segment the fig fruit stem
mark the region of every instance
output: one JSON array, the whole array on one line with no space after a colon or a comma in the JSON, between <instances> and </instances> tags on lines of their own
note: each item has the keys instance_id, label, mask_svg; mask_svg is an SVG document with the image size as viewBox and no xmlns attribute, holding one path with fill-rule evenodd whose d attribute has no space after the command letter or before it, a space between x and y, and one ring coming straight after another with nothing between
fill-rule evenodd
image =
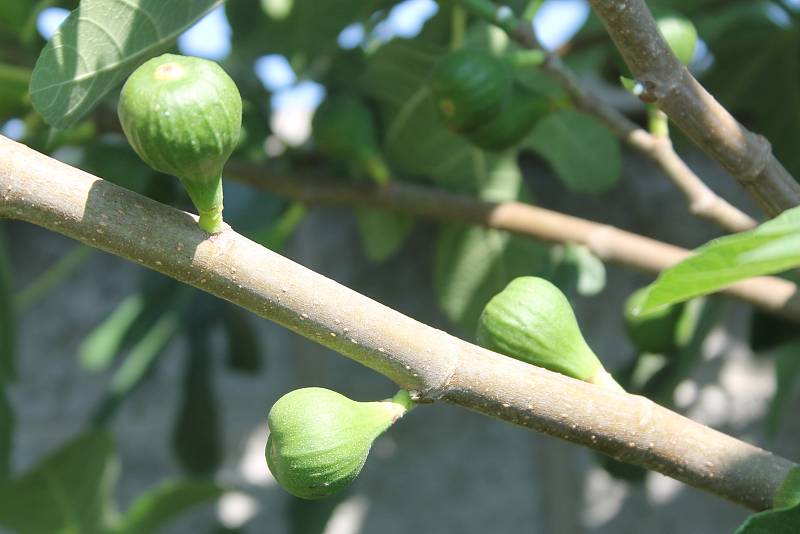
<instances>
[{"instance_id":1,"label":"fig fruit stem","mask_svg":"<svg viewBox=\"0 0 800 534\"><path fill-rule=\"evenodd\" d=\"M401 416L410 411L416 407L416 403L412 400L410 395L408 391L401 389L389 400L394 403L400 405L404 410Z\"/></svg>"},{"instance_id":2,"label":"fig fruit stem","mask_svg":"<svg viewBox=\"0 0 800 534\"><path fill-rule=\"evenodd\" d=\"M180 178L199 214L199 227L209 234L214 234L220 232L223 228L223 221L222 217L223 207L223 193L222 178L220 177L210 180L194 180L186 178ZM210 197L211 201L207 201Z\"/></svg>"}]
</instances>

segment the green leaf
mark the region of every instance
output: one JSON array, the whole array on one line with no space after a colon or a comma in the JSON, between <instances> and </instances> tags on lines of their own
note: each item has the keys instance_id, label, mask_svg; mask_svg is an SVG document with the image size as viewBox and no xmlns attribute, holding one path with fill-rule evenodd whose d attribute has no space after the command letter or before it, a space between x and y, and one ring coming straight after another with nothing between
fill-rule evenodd
<instances>
[{"instance_id":1,"label":"green leaf","mask_svg":"<svg viewBox=\"0 0 800 534\"><path fill-rule=\"evenodd\" d=\"M30 92L34 107L50 125L62 130L74 124L84 116L110 91L141 63L172 45L179 34L223 0L184 0L180 2L167 2L160 0L82 0L78 9L71 13L41 52L31 78Z\"/></svg>"},{"instance_id":2,"label":"green leaf","mask_svg":"<svg viewBox=\"0 0 800 534\"><path fill-rule=\"evenodd\" d=\"M13 380L16 374L15 356L16 350L17 322L11 286L11 267L3 228L0 228L0 388L2 383Z\"/></svg>"},{"instance_id":3,"label":"green leaf","mask_svg":"<svg viewBox=\"0 0 800 534\"><path fill-rule=\"evenodd\" d=\"M212 381L212 365L211 356L208 350L209 340L207 324L195 324L189 331L189 349L183 386L183 399L173 433L173 448L182 467L188 472L194 475L209 475L218 468L222 460L222 444L219 417Z\"/></svg>"},{"instance_id":4,"label":"green leaf","mask_svg":"<svg viewBox=\"0 0 800 534\"><path fill-rule=\"evenodd\" d=\"M23 114L30 104L27 97L31 74L30 70L20 67L0 63L0 123L13 116Z\"/></svg>"},{"instance_id":5,"label":"green leaf","mask_svg":"<svg viewBox=\"0 0 800 534\"><path fill-rule=\"evenodd\" d=\"M319 61L326 62L330 55L338 52L337 37L345 27L355 22L366 22L377 9L389 7L397 0L339 0L335 2L321 2L314 0L237 0L226 3L226 12L234 29L233 40L234 51L238 56L252 57L272 53L284 54L298 73L302 75L309 70L319 72Z\"/></svg>"},{"instance_id":6,"label":"green leaf","mask_svg":"<svg viewBox=\"0 0 800 534\"><path fill-rule=\"evenodd\" d=\"M112 379L108 392L92 417L93 422L98 425L105 424L115 412L120 403L143 381L159 356L163 352L178 330L180 325L180 317L178 311L170 311L160 316L136 343Z\"/></svg>"},{"instance_id":7,"label":"green leaf","mask_svg":"<svg viewBox=\"0 0 800 534\"><path fill-rule=\"evenodd\" d=\"M761 353L775 348L789 341L800 339L800 332L798 332L797 323L788 319L782 318L761 310L753 309L751 319L749 331L749 343L752 350L757 353ZM797 277L789 277L793 282L798 283Z\"/></svg>"},{"instance_id":8,"label":"green leaf","mask_svg":"<svg viewBox=\"0 0 800 534\"><path fill-rule=\"evenodd\" d=\"M11 464L13 449L14 411L7 397L6 391L4 386L0 383L0 482L5 480L11 475Z\"/></svg>"},{"instance_id":9,"label":"green leaf","mask_svg":"<svg viewBox=\"0 0 800 534\"><path fill-rule=\"evenodd\" d=\"M429 90L428 82L432 68L448 50L420 40L397 39L382 47L371 59L362 81L365 92L379 102L381 115L386 126L383 143L384 153L392 168L402 174L425 177L448 190L480 195L487 200L501 200L517 197L521 186L514 176L520 172L512 151L496 154L485 153L447 129L439 118ZM510 175L508 180L492 180L489 175L504 172Z\"/></svg>"},{"instance_id":10,"label":"green leaf","mask_svg":"<svg viewBox=\"0 0 800 534\"><path fill-rule=\"evenodd\" d=\"M775 367L777 387L769 406L767 417L767 429L770 436L775 436L786 411L787 405L791 399L800 375L800 341L793 341L780 346L776 352Z\"/></svg>"},{"instance_id":11,"label":"green leaf","mask_svg":"<svg viewBox=\"0 0 800 534\"><path fill-rule=\"evenodd\" d=\"M118 464L112 439L108 433L93 431L82 435L66 444L46 458L30 471L19 478L0 484L0 525L20 534L75 533L99 533L104 531L104 522L111 512L111 493L118 471Z\"/></svg>"},{"instance_id":12,"label":"green leaf","mask_svg":"<svg viewBox=\"0 0 800 534\"><path fill-rule=\"evenodd\" d=\"M11 29L19 28L24 21L25 15L27 11L29 0L4 0L0 5L0 24L6 28Z\"/></svg>"},{"instance_id":13,"label":"green leaf","mask_svg":"<svg viewBox=\"0 0 800 534\"><path fill-rule=\"evenodd\" d=\"M306 208L301 202L294 202L282 213L276 221L270 223L268 227L253 237L253 240L267 248L277 252L282 251L290 237L292 236L296 228L306 215Z\"/></svg>"},{"instance_id":14,"label":"green leaf","mask_svg":"<svg viewBox=\"0 0 800 534\"><path fill-rule=\"evenodd\" d=\"M800 265L800 208L794 208L752 230L714 240L696 250L694 255L661 273L658 279L649 286L649 294L642 304L641 312L645 313L660 307L714 292L740 280L756 276L777 273Z\"/></svg>"},{"instance_id":15,"label":"green leaf","mask_svg":"<svg viewBox=\"0 0 800 534\"><path fill-rule=\"evenodd\" d=\"M380 104L381 116L386 127L383 142L384 153L393 169L402 175L423 177L446 189L472 195L488 201L518 200L524 193L515 150L498 153L485 153L447 129L438 116L428 86L431 70L448 49L420 38L413 40L397 39L380 48L370 59L362 81L365 92ZM496 231L452 225L442 229L436 254L435 279L440 305L449 318L472 333L477 323L477 318L486 302L516 276L524 274L535 274L548 255L547 247Z\"/></svg>"},{"instance_id":16,"label":"green leaf","mask_svg":"<svg viewBox=\"0 0 800 534\"><path fill-rule=\"evenodd\" d=\"M413 229L415 220L411 217L406 215L379 210L367 209L359 209L357 213L357 222L362 245L367 258L374 262L383 262L398 252L405 242Z\"/></svg>"},{"instance_id":17,"label":"green leaf","mask_svg":"<svg viewBox=\"0 0 800 534\"><path fill-rule=\"evenodd\" d=\"M466 227L453 224L442 227L437 243L435 260L434 283L440 305L449 319L463 327L471 336L475 331L479 317L488 300L505 288L510 281L519 276L540 274L549 269L549 251L544 245L499 231L477 227Z\"/></svg>"},{"instance_id":18,"label":"green leaf","mask_svg":"<svg viewBox=\"0 0 800 534\"><path fill-rule=\"evenodd\" d=\"M797 534L800 530L800 504L793 507L768 510L750 516L737 530L735 534Z\"/></svg>"},{"instance_id":19,"label":"green leaf","mask_svg":"<svg viewBox=\"0 0 800 534\"><path fill-rule=\"evenodd\" d=\"M126 297L108 317L85 337L78 348L78 357L84 367L93 372L98 372L108 368L117 354L122 350L124 341L133 324L139 319L145 308L146 298L139 292Z\"/></svg>"},{"instance_id":20,"label":"green leaf","mask_svg":"<svg viewBox=\"0 0 800 534\"><path fill-rule=\"evenodd\" d=\"M603 262L586 247L581 245L567 244L560 248L556 249L556 256L554 260L559 263L553 276L554 283L565 290L574 288L580 296L593 296L599 294L604 288L606 284L606 271Z\"/></svg>"},{"instance_id":21,"label":"green leaf","mask_svg":"<svg viewBox=\"0 0 800 534\"><path fill-rule=\"evenodd\" d=\"M155 325L164 315L178 309L186 296L185 292L181 292L182 286L173 280L158 274L147 272L142 283L142 291L129 295L123 299L110 315L85 337L78 349L78 355L81 362L89 371L97 372L107 369L123 351L133 346L139 346L150 334Z\"/></svg>"},{"instance_id":22,"label":"green leaf","mask_svg":"<svg viewBox=\"0 0 800 534\"><path fill-rule=\"evenodd\" d=\"M14 303L18 313L22 313L46 296L71 276L90 258L95 249L79 244L74 246L71 250L62 256L14 296Z\"/></svg>"},{"instance_id":23,"label":"green leaf","mask_svg":"<svg viewBox=\"0 0 800 534\"><path fill-rule=\"evenodd\" d=\"M227 364L229 368L240 372L254 374L258 373L262 367L262 360L261 355L262 349L258 334L250 319L250 313L237 306L225 303L223 307L222 324L227 336L228 345L227 358Z\"/></svg>"},{"instance_id":24,"label":"green leaf","mask_svg":"<svg viewBox=\"0 0 800 534\"><path fill-rule=\"evenodd\" d=\"M572 109L565 109L549 115L538 122L527 141L527 145L549 163L567 187L576 192L596 194L604 192L617 185L621 172L621 150L618 140L607 127L595 119Z\"/></svg>"},{"instance_id":25,"label":"green leaf","mask_svg":"<svg viewBox=\"0 0 800 534\"><path fill-rule=\"evenodd\" d=\"M120 534L149 534L158 531L182 513L193 507L213 501L225 493L225 489L212 481L184 479L178 479L165 482L143 494L139 495L113 532Z\"/></svg>"}]
</instances>

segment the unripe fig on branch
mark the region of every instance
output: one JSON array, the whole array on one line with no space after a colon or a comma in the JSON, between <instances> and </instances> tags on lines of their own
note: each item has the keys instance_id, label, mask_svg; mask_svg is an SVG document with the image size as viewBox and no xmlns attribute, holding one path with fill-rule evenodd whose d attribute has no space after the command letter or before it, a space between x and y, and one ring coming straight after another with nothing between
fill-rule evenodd
<instances>
[{"instance_id":1,"label":"unripe fig on branch","mask_svg":"<svg viewBox=\"0 0 800 534\"><path fill-rule=\"evenodd\" d=\"M519 277L509 283L507 287L488 302L479 319L477 338L478 344L493 351L581 380L616 389L622 389L606 371L598 358L584 340L571 306L565 295L554 285L545 279L537 277Z\"/></svg>"},{"instance_id":2,"label":"unripe fig on branch","mask_svg":"<svg viewBox=\"0 0 800 534\"><path fill-rule=\"evenodd\" d=\"M677 332L685 307L685 303L665 307L647 314L639 314L638 310L647 296L647 288L641 288L633 293L626 302L624 312L625 323L629 336L639 350L645 352L659 354L668 354L678 349L678 337Z\"/></svg>"},{"instance_id":3,"label":"unripe fig on branch","mask_svg":"<svg viewBox=\"0 0 800 534\"><path fill-rule=\"evenodd\" d=\"M675 55L684 65L688 65L692 62L697 44L698 38L697 30L694 25L690 20L678 15L671 15L658 18L657 24L662 34Z\"/></svg>"},{"instance_id":4,"label":"unripe fig on branch","mask_svg":"<svg viewBox=\"0 0 800 534\"><path fill-rule=\"evenodd\" d=\"M374 440L415 405L407 392L402 390L389 400L374 402L357 402L329 389L312 387L295 390L281 397L271 408L268 418L270 432L265 451L268 467L277 481L286 491L300 498L313 499L328 497L342 490L356 478L364 465Z\"/></svg>"},{"instance_id":5,"label":"unripe fig on branch","mask_svg":"<svg viewBox=\"0 0 800 534\"><path fill-rule=\"evenodd\" d=\"M491 151L507 149L521 142L541 118L549 112L549 103L545 100L523 86L517 84L513 88L508 104L492 119L475 129L465 134L468 140L474 145L482 149Z\"/></svg>"},{"instance_id":6,"label":"unripe fig on branch","mask_svg":"<svg viewBox=\"0 0 800 534\"><path fill-rule=\"evenodd\" d=\"M165 54L146 62L134 71L123 87L118 106L118 114L125 134L134 150L149 166L158 171L178 177L184 185L200 216L199 226L210 234L221 230L223 205L222 180L222 169L239 140L242 117L242 101L236 85L220 66L209 60L170 54Z\"/></svg>"}]
</instances>

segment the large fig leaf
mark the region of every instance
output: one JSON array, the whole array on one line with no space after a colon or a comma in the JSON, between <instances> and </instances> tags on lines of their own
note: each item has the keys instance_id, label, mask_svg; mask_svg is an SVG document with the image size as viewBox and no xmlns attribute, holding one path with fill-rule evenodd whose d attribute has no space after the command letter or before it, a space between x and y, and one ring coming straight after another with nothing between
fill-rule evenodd
<instances>
[{"instance_id":1,"label":"large fig leaf","mask_svg":"<svg viewBox=\"0 0 800 534\"><path fill-rule=\"evenodd\" d=\"M683 301L693 297L711 293L743 279L785 271L800 265L800 208L794 208L752 230L714 240L696 250L694 255L661 273L658 279L649 286L649 293L640 310L645 312L670 304Z\"/></svg>"},{"instance_id":2,"label":"large fig leaf","mask_svg":"<svg viewBox=\"0 0 800 534\"><path fill-rule=\"evenodd\" d=\"M392 168L403 174L425 177L438 185L454 191L476 194L483 190L487 172L498 158L504 158L506 154L498 156L485 154L446 128L437 115L428 84L431 69L447 50L420 39L412 40L396 39L383 47L371 58L363 80L365 91L381 104L381 113L385 127L384 150Z\"/></svg>"},{"instance_id":3,"label":"large fig leaf","mask_svg":"<svg viewBox=\"0 0 800 534\"><path fill-rule=\"evenodd\" d=\"M89 432L64 445L22 477L0 484L0 525L20 534L31 534L65 532L103 532L106 520L111 509L111 493L118 469L118 465L111 436L104 432Z\"/></svg>"},{"instance_id":4,"label":"large fig leaf","mask_svg":"<svg viewBox=\"0 0 800 534\"><path fill-rule=\"evenodd\" d=\"M187 480L177 479L165 482L141 495L136 500L130 507L118 526L113 532L117 534L148 534L157 532L176 517L188 509L215 499L224 493L224 488L211 481L203 480Z\"/></svg>"},{"instance_id":5,"label":"large fig leaf","mask_svg":"<svg viewBox=\"0 0 800 534\"><path fill-rule=\"evenodd\" d=\"M158 0L82 0L79 7L70 14L42 51L32 74L30 90L33 105L49 124L62 130L74 124L85 115L110 91L141 63L169 47L180 34L223 0L184 0L177 2Z\"/></svg>"},{"instance_id":6,"label":"large fig leaf","mask_svg":"<svg viewBox=\"0 0 800 534\"><path fill-rule=\"evenodd\" d=\"M565 109L544 118L536 125L528 140L528 145L552 166L558 176L567 187L575 192L596 194L604 192L616 185L620 177L622 162L619 141L607 127L595 119L573 109Z\"/></svg>"}]
</instances>

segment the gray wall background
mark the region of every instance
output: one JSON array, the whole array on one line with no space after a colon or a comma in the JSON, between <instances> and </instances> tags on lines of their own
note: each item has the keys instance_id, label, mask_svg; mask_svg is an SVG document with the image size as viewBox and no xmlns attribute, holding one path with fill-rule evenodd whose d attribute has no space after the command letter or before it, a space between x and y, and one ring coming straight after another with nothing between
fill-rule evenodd
<instances>
[{"instance_id":1,"label":"gray wall background","mask_svg":"<svg viewBox=\"0 0 800 534\"><path fill-rule=\"evenodd\" d=\"M447 405L433 405L416 410L378 440L362 475L335 509L325 530L326 534L419 532L603 534L728 533L748 514L745 510L656 474L649 474L644 486L630 486L614 480L596 466L588 450ZM359 400L390 397L395 388L385 378L263 320L258 327L268 358L262 375L249 377L227 372L219 360L216 384L222 410L226 457L217 479L242 487L242 495L227 496L220 504L190 514L167 529L171 534L211 532L216 517L233 526L250 515L244 533L289 533L287 514L290 499L270 478L263 457L267 410L276 399L293 388L312 385L330 387ZM20 380L11 391L18 418L15 448L17 473L28 468L50 450L82 429L88 413L102 394L110 374L93 375L82 369L74 357L80 340L137 286L139 267L99 252L77 273L22 318ZM318 208L303 222L286 254L300 263L428 324L454 331L437 309L431 282L433 224L422 223L400 255L380 266L367 263L361 254L353 218L346 210ZM754 359L746 344L749 313L745 306L731 303L726 320L707 340L704 360L691 380L679 387L679 404L690 417L790 457L798 457L800 422L790 416L775 444L766 442L760 422L775 386L771 359ZM692 248L719 233L713 226L688 215L683 199L663 177L635 155L627 155L623 180L615 190L599 198L566 193L548 172L528 160L528 179L542 205ZM184 350L176 341L152 378L127 401L113 423L124 470L117 492L123 508L142 490L179 471L170 449L169 438L178 404ZM598 297L578 300L577 312L586 338L611 369L632 354L618 311L629 293L650 280L647 276L608 265L608 286ZM17 287L22 286L73 246L71 241L26 224L9 225ZM757 213L734 182L701 156L693 155L688 161L719 193L751 212Z\"/></svg>"}]
</instances>

